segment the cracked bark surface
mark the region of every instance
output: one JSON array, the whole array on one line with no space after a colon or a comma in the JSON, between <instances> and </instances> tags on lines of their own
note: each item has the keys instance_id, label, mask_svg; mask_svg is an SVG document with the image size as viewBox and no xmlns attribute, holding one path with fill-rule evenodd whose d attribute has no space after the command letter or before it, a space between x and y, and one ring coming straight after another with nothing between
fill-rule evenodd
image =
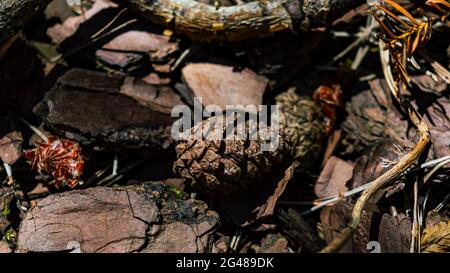
<instances>
[{"instance_id":1,"label":"cracked bark surface","mask_svg":"<svg viewBox=\"0 0 450 273\"><path fill-rule=\"evenodd\" d=\"M159 182L149 182L139 186L117 189L99 187L50 195L42 200L27 213L20 226L16 252L51 252L72 251L74 246L78 245L81 252L112 252L116 253L143 252L207 252L209 234L218 223L218 216L214 211L210 211L202 201L178 199L170 187Z\"/></svg>"},{"instance_id":2,"label":"cracked bark surface","mask_svg":"<svg viewBox=\"0 0 450 273\"><path fill-rule=\"evenodd\" d=\"M71 69L59 78L54 88L47 93L42 101L34 108L34 112L43 119L48 126L56 131L66 135L66 137L88 144L100 140L117 145L135 148L150 147L163 150L171 146L173 142L170 131L174 119L170 115L172 107L182 104L180 97L169 87L160 87L148 84L136 78L110 75L100 72L81 69Z\"/></svg>"}]
</instances>

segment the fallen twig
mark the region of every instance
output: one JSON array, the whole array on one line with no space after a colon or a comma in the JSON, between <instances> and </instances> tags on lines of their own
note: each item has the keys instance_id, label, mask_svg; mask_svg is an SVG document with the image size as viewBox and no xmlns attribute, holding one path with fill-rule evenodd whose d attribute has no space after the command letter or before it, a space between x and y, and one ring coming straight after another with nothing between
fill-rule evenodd
<instances>
[{"instance_id":1,"label":"fallen twig","mask_svg":"<svg viewBox=\"0 0 450 273\"><path fill-rule=\"evenodd\" d=\"M176 33L184 35L196 41L238 41L270 35L277 31L290 30L294 32L305 31L314 27L323 26L355 7L364 3L364 0L334 0L312 1L278 0L264 0L251 2L233 6L220 7L206 4L191 0L158 0L152 1L144 0L126 0L132 9L136 10L145 18L157 24L173 29Z\"/></svg>"}]
</instances>

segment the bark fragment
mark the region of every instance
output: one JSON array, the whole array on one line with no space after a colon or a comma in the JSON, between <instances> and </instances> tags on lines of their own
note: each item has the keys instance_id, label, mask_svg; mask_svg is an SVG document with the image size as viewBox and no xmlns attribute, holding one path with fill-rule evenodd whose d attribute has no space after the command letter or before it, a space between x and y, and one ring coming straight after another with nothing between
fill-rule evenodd
<instances>
[{"instance_id":1,"label":"bark fragment","mask_svg":"<svg viewBox=\"0 0 450 273\"><path fill-rule=\"evenodd\" d=\"M219 105L224 111L227 105L244 105L242 106L252 105L256 107L262 104L262 98L268 82L267 78L259 76L249 69L244 69L241 71L235 71L233 67L215 64L205 63L193 63L185 66L182 70L182 75L187 85L196 97L201 97L204 105Z\"/></svg>"},{"instance_id":2,"label":"bark fragment","mask_svg":"<svg viewBox=\"0 0 450 273\"><path fill-rule=\"evenodd\" d=\"M179 199L171 191L170 187L158 182L149 182L140 186L117 189L98 187L50 195L42 200L27 213L20 226L17 252L44 252L67 251L72 250L76 244L81 252L184 252L206 252L208 244L208 236L213 227L218 223L218 217L216 213L208 210L204 202Z\"/></svg>"},{"instance_id":3,"label":"bark fragment","mask_svg":"<svg viewBox=\"0 0 450 273\"><path fill-rule=\"evenodd\" d=\"M99 72L79 69L71 69L59 79L57 84L34 109L35 113L43 119L53 129L71 138L88 143L94 140L102 140L110 143L132 147L152 147L160 149L167 149L173 142L170 131L173 119L170 115L173 106L182 104L180 99L169 87L157 87L149 85L138 79L130 77L114 76Z\"/></svg>"}]
</instances>

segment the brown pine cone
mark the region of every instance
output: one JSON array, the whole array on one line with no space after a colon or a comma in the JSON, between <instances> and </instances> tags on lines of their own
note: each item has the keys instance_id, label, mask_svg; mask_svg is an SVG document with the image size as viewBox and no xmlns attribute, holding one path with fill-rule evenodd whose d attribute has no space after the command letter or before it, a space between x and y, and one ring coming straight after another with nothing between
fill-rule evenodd
<instances>
[{"instance_id":1,"label":"brown pine cone","mask_svg":"<svg viewBox=\"0 0 450 273\"><path fill-rule=\"evenodd\" d=\"M318 105L313 101L311 99L299 96L295 92L295 88L291 88L287 91L282 93L275 98L280 111L280 127L290 139L293 145L293 152L292 156L294 160L300 161L302 169L307 168L316 161L323 147L323 143L325 138L325 118Z\"/></svg>"},{"instance_id":2,"label":"brown pine cone","mask_svg":"<svg viewBox=\"0 0 450 273\"><path fill-rule=\"evenodd\" d=\"M193 188L202 192L212 195L219 193L230 193L239 189L247 188L251 182L259 180L270 171L273 165L282 162L285 158L291 154L291 149L284 136L279 137L278 148L273 151L261 151L261 144L265 142L259 138L254 140L251 139L246 141L229 139L221 140L210 140L206 139L202 140L193 139L181 141L176 147L178 158L174 164L174 172L191 181ZM225 116L220 116L216 117L212 117L198 124L189 130L188 133L193 133L197 132L203 128L212 128L216 122L228 120ZM213 130L212 133L221 136L225 135L226 125L224 121L219 130ZM247 127L251 121L247 121L246 123ZM230 120L234 122L235 116Z\"/></svg>"},{"instance_id":3,"label":"brown pine cone","mask_svg":"<svg viewBox=\"0 0 450 273\"><path fill-rule=\"evenodd\" d=\"M277 97L277 103L280 107L280 123L278 147L271 151L261 150L261 144L266 143L261 138L244 141L232 139L218 140L197 139L182 140L176 147L178 158L174 164L174 172L191 181L193 188L201 192L211 195L232 193L237 190L248 188L250 184L259 181L272 170L275 165L285 161L296 160L312 162L319 154L324 133L323 117L318 107L310 100L299 97L291 90ZM194 134L203 128L211 131L211 135L224 136L226 125L222 123L219 129L212 129L215 123L226 120L226 117L212 117L191 128L187 133ZM252 120L246 121L246 126L252 128ZM273 128L269 127L267 131L261 131L267 136ZM235 116L230 120L234 123Z\"/></svg>"}]
</instances>

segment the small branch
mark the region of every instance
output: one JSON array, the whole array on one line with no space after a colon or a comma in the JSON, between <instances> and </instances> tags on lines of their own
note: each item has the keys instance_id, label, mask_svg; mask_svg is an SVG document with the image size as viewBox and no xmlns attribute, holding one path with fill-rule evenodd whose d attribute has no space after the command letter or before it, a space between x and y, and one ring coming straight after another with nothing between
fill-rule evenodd
<instances>
[{"instance_id":1,"label":"small branch","mask_svg":"<svg viewBox=\"0 0 450 273\"><path fill-rule=\"evenodd\" d=\"M333 0L311 1L287 0L260 0L233 6L219 7L202 3L192 0L126 0L132 9L137 10L142 17L162 26L170 28L179 34L187 36L193 40L206 42L215 41L237 41L271 35L276 32L287 30L294 32L306 31L314 27L324 26L359 5L363 4L365 0Z\"/></svg>"}]
</instances>

